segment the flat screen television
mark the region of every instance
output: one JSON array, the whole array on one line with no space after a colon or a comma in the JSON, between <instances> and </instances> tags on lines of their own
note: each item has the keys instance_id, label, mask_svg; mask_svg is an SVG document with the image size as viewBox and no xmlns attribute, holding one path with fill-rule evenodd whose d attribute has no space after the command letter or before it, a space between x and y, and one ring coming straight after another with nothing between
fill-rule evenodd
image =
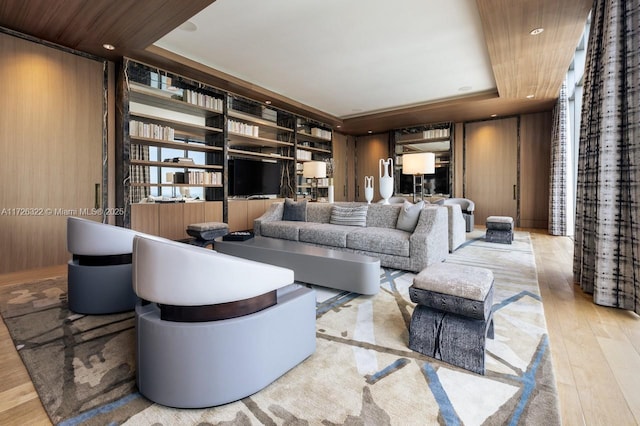
<instances>
[{"instance_id":1,"label":"flat screen television","mask_svg":"<svg viewBox=\"0 0 640 426\"><path fill-rule=\"evenodd\" d=\"M245 196L268 195L279 194L280 190L280 165L276 163L245 159L232 159L228 161L229 196Z\"/></svg>"}]
</instances>

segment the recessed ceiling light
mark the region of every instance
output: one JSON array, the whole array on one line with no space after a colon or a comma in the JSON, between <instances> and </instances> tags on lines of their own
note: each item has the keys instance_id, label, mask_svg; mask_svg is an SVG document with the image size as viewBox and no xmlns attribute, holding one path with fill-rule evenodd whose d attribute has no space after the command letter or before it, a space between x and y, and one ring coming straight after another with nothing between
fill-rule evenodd
<instances>
[{"instance_id":1,"label":"recessed ceiling light","mask_svg":"<svg viewBox=\"0 0 640 426\"><path fill-rule=\"evenodd\" d=\"M537 35L541 34L544 30L544 28L540 27L538 28L536 28L530 31L530 35L534 36Z\"/></svg>"},{"instance_id":2,"label":"recessed ceiling light","mask_svg":"<svg viewBox=\"0 0 640 426\"><path fill-rule=\"evenodd\" d=\"M535 96L534 94L530 94L526 96L527 99L531 99L535 97Z\"/></svg>"},{"instance_id":3,"label":"recessed ceiling light","mask_svg":"<svg viewBox=\"0 0 640 426\"><path fill-rule=\"evenodd\" d=\"M374 132L372 130L368 130L368 133L371 134Z\"/></svg>"},{"instance_id":4,"label":"recessed ceiling light","mask_svg":"<svg viewBox=\"0 0 640 426\"><path fill-rule=\"evenodd\" d=\"M265 104L270 105L271 105L272 102L269 100L265 100Z\"/></svg>"},{"instance_id":5,"label":"recessed ceiling light","mask_svg":"<svg viewBox=\"0 0 640 426\"><path fill-rule=\"evenodd\" d=\"M190 21L186 21L186 22L179 26L178 28L181 30L189 32L194 32L197 30L197 26L193 23Z\"/></svg>"},{"instance_id":6,"label":"recessed ceiling light","mask_svg":"<svg viewBox=\"0 0 640 426\"><path fill-rule=\"evenodd\" d=\"M463 87L459 87L458 91L465 92L472 90L472 87L470 86L461 86Z\"/></svg>"},{"instance_id":7,"label":"recessed ceiling light","mask_svg":"<svg viewBox=\"0 0 640 426\"><path fill-rule=\"evenodd\" d=\"M340 128L341 128L341 125L338 125L335 127Z\"/></svg>"},{"instance_id":8,"label":"recessed ceiling light","mask_svg":"<svg viewBox=\"0 0 640 426\"><path fill-rule=\"evenodd\" d=\"M105 43L104 45L103 43L103 48L107 49L108 50L115 50L115 46L111 44Z\"/></svg>"},{"instance_id":9,"label":"recessed ceiling light","mask_svg":"<svg viewBox=\"0 0 640 426\"><path fill-rule=\"evenodd\" d=\"M491 114L490 117L493 118L497 117L497 114Z\"/></svg>"}]
</instances>

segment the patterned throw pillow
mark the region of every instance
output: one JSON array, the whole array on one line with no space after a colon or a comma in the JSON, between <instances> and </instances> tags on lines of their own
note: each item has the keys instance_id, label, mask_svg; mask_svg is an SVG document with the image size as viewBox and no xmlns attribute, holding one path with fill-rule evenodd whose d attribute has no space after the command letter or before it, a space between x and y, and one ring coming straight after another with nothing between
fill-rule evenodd
<instances>
[{"instance_id":1,"label":"patterned throw pillow","mask_svg":"<svg viewBox=\"0 0 640 426\"><path fill-rule=\"evenodd\" d=\"M332 209L330 221L331 224L340 225L355 226L366 227L366 222L368 207L367 205L359 206L339 206L335 205Z\"/></svg>"},{"instance_id":2,"label":"patterned throw pillow","mask_svg":"<svg viewBox=\"0 0 640 426\"><path fill-rule=\"evenodd\" d=\"M423 200L415 204L415 205L407 201L405 201L400 212L397 222L396 229L402 230L408 232L413 232L417 224L420 214L420 213L424 206Z\"/></svg>"},{"instance_id":3,"label":"patterned throw pillow","mask_svg":"<svg viewBox=\"0 0 640 426\"><path fill-rule=\"evenodd\" d=\"M283 214L282 220L287 221L306 221L307 215L307 200L296 202L290 199L285 199Z\"/></svg>"}]
</instances>

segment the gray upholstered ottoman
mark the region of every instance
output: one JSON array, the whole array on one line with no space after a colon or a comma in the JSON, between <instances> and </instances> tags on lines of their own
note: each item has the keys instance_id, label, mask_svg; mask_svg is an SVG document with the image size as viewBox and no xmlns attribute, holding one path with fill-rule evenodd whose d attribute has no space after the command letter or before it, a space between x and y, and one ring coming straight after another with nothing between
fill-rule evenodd
<instances>
[{"instance_id":1,"label":"gray upholstered ottoman","mask_svg":"<svg viewBox=\"0 0 640 426\"><path fill-rule=\"evenodd\" d=\"M492 311L493 295L493 274L489 269L443 263L428 266L416 276L409 290L411 300L416 304L410 323L409 348L420 353L462 368L481 374L485 374L485 340L494 336Z\"/></svg>"},{"instance_id":2,"label":"gray upholstered ottoman","mask_svg":"<svg viewBox=\"0 0 640 426\"><path fill-rule=\"evenodd\" d=\"M203 240L210 241L214 239L228 234L229 230L227 223L215 222L205 222L201 223L192 224L188 225L186 230L187 234L198 239Z\"/></svg>"},{"instance_id":3,"label":"gray upholstered ottoman","mask_svg":"<svg viewBox=\"0 0 640 426\"><path fill-rule=\"evenodd\" d=\"M511 244L513 240L513 218L506 216L489 216L486 221L486 227L487 229L485 237L485 241L490 242L506 244Z\"/></svg>"}]
</instances>

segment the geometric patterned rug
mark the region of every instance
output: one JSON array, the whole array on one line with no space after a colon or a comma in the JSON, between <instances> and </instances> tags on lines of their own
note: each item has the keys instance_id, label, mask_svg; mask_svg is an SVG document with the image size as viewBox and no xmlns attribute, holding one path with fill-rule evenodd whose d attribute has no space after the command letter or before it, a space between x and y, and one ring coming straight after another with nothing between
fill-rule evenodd
<instances>
[{"instance_id":1,"label":"geometric patterned rug","mask_svg":"<svg viewBox=\"0 0 640 426\"><path fill-rule=\"evenodd\" d=\"M154 404L137 393L135 386L134 335L132 313L98 316L75 315L67 310L65 279L49 280L0 288L0 311L52 422L61 424L192 425L247 425L260 424L283 425L381 425L444 424L449 425L560 424L558 403L544 314L538 287L534 256L528 232L516 232L513 245L485 243L481 232L468 234L468 242L447 258L448 263L486 267L493 271L495 279L493 315L496 338L487 340L486 375L481 376L408 350L408 328L414 305L409 298L408 289L415 274L386 268L381 269L381 291L373 297L317 287L317 350L312 356L258 393L233 403L208 409L173 409Z\"/></svg>"}]
</instances>

